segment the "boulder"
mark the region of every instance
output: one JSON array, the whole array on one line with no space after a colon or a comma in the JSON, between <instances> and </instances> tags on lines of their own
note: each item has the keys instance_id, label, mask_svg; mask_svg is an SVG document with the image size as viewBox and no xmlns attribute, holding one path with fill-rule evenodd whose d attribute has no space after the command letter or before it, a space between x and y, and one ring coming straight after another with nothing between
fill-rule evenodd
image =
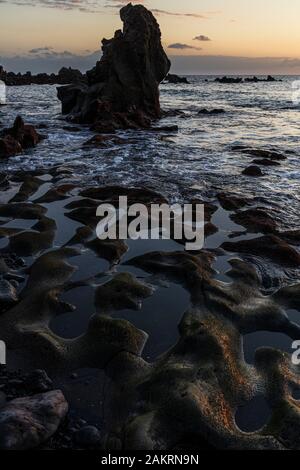
<instances>
[{"instance_id":1,"label":"boulder","mask_svg":"<svg viewBox=\"0 0 300 470\"><path fill-rule=\"evenodd\" d=\"M153 119L158 119L161 115L158 84L163 81L170 68L170 63L161 45L161 34L159 26L152 13L143 6L129 4L121 9L120 15L124 24L123 31L117 31L111 40L103 39L102 44L103 55L94 68L87 72L87 85L82 84L62 87L58 88L58 97L62 103L62 114L69 114L69 118L75 122L102 125L111 124L112 128L123 128L148 127Z\"/></svg>"},{"instance_id":2,"label":"boulder","mask_svg":"<svg viewBox=\"0 0 300 470\"><path fill-rule=\"evenodd\" d=\"M43 139L43 136L38 133L32 125L25 124L23 120L20 116L17 116L13 125L12 128L7 128L2 131L0 137L0 158L6 158L22 153L23 150L34 147Z\"/></svg>"},{"instance_id":3,"label":"boulder","mask_svg":"<svg viewBox=\"0 0 300 470\"><path fill-rule=\"evenodd\" d=\"M61 422L68 412L68 405L61 391L57 390L42 394L16 399L11 401L0 410L0 450L23 450L32 449L40 445L52 436L57 430Z\"/></svg>"}]
</instances>

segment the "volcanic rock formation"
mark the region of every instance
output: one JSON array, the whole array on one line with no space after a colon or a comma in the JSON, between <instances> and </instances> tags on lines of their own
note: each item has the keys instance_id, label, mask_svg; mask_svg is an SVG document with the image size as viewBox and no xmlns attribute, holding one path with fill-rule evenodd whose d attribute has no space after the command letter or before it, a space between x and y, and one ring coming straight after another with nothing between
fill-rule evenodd
<instances>
[{"instance_id":1,"label":"volcanic rock formation","mask_svg":"<svg viewBox=\"0 0 300 470\"><path fill-rule=\"evenodd\" d=\"M52 85L56 84L65 85L72 83L85 81L86 77L78 70L70 68L63 67L59 70L58 74L53 73L49 74L45 73L41 73L34 75L29 71L24 74L4 71L4 67L0 65L0 80L4 81L7 86L13 86L40 85Z\"/></svg>"},{"instance_id":2,"label":"volcanic rock formation","mask_svg":"<svg viewBox=\"0 0 300 470\"><path fill-rule=\"evenodd\" d=\"M103 39L102 44L103 56L93 69L87 72L88 84L77 84L58 88L58 96L62 103L62 114L68 114L71 120L82 123L97 123L97 132L124 128L148 127L153 119L157 119L161 115L158 86L166 76L170 68L170 63L161 45L161 34L159 26L151 12L141 5L129 4L121 9L120 15L124 25L123 31L118 30L111 40Z\"/></svg>"}]
</instances>

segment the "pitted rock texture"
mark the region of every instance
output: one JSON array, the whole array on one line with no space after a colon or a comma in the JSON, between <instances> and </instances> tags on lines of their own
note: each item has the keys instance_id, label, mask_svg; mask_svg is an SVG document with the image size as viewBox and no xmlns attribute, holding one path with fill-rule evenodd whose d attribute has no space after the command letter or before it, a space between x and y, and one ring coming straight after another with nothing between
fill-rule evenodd
<instances>
[{"instance_id":1,"label":"pitted rock texture","mask_svg":"<svg viewBox=\"0 0 300 470\"><path fill-rule=\"evenodd\" d=\"M257 349L253 365L246 362L243 350L244 335L265 331L285 334L291 341L300 339L300 326L289 319L287 312L291 309L300 311L300 285L289 279L290 271L297 273L294 255L299 245L298 231L283 231L280 223L262 215L269 213L265 208L248 208L255 202L236 197L218 196L222 203L235 211L234 219L246 228L241 241L226 242L222 248L206 249L195 252L185 252L179 243L177 251L158 251L130 257L125 241L117 241L108 248L95 237L96 209L100 202L117 203L119 195L127 195L130 202L142 202L148 206L153 202L165 201L164 197L150 190L116 187L75 188L71 186L60 188L59 175L65 173L55 168L52 173L54 183L45 197L34 197L34 190L40 189L39 175L24 175L24 181L18 180L13 202L0 204L0 217L6 220L32 220L34 226L17 232L2 232L9 240L8 246L1 252L0 277L14 286L12 303L1 303L0 326L1 338L8 345L8 354L17 351L35 368L51 371L51 377L83 368L102 369L109 383L110 392L104 405L107 414L105 448L109 450L120 449L187 449L192 441L196 448L243 449L299 449L300 404L293 396L293 390L300 387L300 371L287 353L267 348ZM146 361L144 353L149 334L121 317L124 309L137 310L154 295L158 282L171 282L184 287L190 295L190 306L183 312L178 327L179 338L172 347L151 362ZM54 333L51 322L67 313L76 316L76 310L61 298L63 294L83 285L94 289L94 308L86 312L89 322L87 329L71 340ZM262 394L271 409L271 417L260 430L246 434L237 426L235 417L238 409ZM48 200L64 202L64 216L76 221L73 232L61 247L54 244L59 225L47 214ZM257 260L283 273L281 286L266 294L264 273L258 270ZM93 274L87 272L78 277L78 259L87 255L95 262L106 259L106 267ZM215 260L229 254L229 269L226 282L217 279ZM252 235L257 223L261 228L263 219L267 223L266 236L247 239L247 230ZM216 202L206 204L205 221L210 223L218 207ZM20 251L27 236L31 254L22 264ZM38 234L52 237L46 247L41 243ZM30 446L40 445L39 432L30 442ZM29 447L28 441L20 441L20 446ZM249 262L253 251L255 263Z\"/></svg>"}]
</instances>

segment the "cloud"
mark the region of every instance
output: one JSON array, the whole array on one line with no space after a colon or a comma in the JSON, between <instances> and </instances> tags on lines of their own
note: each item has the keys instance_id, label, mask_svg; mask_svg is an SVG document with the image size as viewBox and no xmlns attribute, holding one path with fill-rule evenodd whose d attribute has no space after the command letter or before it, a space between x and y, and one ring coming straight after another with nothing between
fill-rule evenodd
<instances>
[{"instance_id":1,"label":"cloud","mask_svg":"<svg viewBox=\"0 0 300 470\"><path fill-rule=\"evenodd\" d=\"M4 4L6 3L11 5L20 6L36 7L38 6L42 7L58 9L63 10L76 10L82 12L86 12L91 13L100 12L98 5L102 3L97 0L3 0L0 2Z\"/></svg>"},{"instance_id":2,"label":"cloud","mask_svg":"<svg viewBox=\"0 0 300 470\"><path fill-rule=\"evenodd\" d=\"M209 17L219 13L219 12L214 11L205 13L205 14L196 13L178 12L167 10L155 8L149 8L152 12L153 13L157 15L165 15L179 17L187 17L201 19L209 19ZM124 6L124 4L130 3L129 2L129 0L109 0L109 1L105 6L105 7L112 8L116 8L118 9ZM139 4L144 3L148 3L144 0L131 0L131 3L137 3ZM117 2L119 3L114 3Z\"/></svg>"},{"instance_id":3,"label":"cloud","mask_svg":"<svg viewBox=\"0 0 300 470\"><path fill-rule=\"evenodd\" d=\"M269 75L297 75L300 71L300 58L278 57L251 57L235 56L213 55L175 55L170 57L172 64L172 72L181 75Z\"/></svg>"},{"instance_id":4,"label":"cloud","mask_svg":"<svg viewBox=\"0 0 300 470\"><path fill-rule=\"evenodd\" d=\"M41 54L47 52L49 52L54 49L53 48L49 46L44 46L46 47L42 47L34 48L28 51L29 54Z\"/></svg>"},{"instance_id":5,"label":"cloud","mask_svg":"<svg viewBox=\"0 0 300 470\"><path fill-rule=\"evenodd\" d=\"M166 10L158 9L152 9L151 11L155 14L161 15L178 16L195 18L202 19L208 19L208 16L203 14L191 13L182 13L174 12Z\"/></svg>"},{"instance_id":6,"label":"cloud","mask_svg":"<svg viewBox=\"0 0 300 470\"><path fill-rule=\"evenodd\" d=\"M50 47L38 47L33 49L32 49L22 56L18 55L8 56L0 56L0 64L3 65L4 69L8 71L19 72L23 73L29 70L33 73L56 73L62 66L77 68L83 71L91 69L100 58L102 54L100 50L89 53L76 54L70 51L57 51Z\"/></svg>"},{"instance_id":7,"label":"cloud","mask_svg":"<svg viewBox=\"0 0 300 470\"><path fill-rule=\"evenodd\" d=\"M211 40L208 36L202 35L200 35L193 38L193 40L195 40L205 42L211 41Z\"/></svg>"},{"instance_id":8,"label":"cloud","mask_svg":"<svg viewBox=\"0 0 300 470\"><path fill-rule=\"evenodd\" d=\"M235 75L265 75L269 74L274 75L283 75L285 74L296 75L300 73L300 58L286 57L250 57L214 55L195 55L174 55L170 57L172 64L172 72L181 75ZM57 51L49 46L44 47L36 47L41 52L33 53L29 52L25 55L4 56L0 57L0 63L8 71L21 72L23 73L29 70L33 73L57 73L60 68L64 66L79 69L83 72L92 68L102 55L100 50L89 53L73 53L69 51Z\"/></svg>"},{"instance_id":9,"label":"cloud","mask_svg":"<svg viewBox=\"0 0 300 470\"><path fill-rule=\"evenodd\" d=\"M201 48L200 48L186 44L180 43L173 43L168 46L169 49L186 50L190 49L195 50L201 50Z\"/></svg>"}]
</instances>

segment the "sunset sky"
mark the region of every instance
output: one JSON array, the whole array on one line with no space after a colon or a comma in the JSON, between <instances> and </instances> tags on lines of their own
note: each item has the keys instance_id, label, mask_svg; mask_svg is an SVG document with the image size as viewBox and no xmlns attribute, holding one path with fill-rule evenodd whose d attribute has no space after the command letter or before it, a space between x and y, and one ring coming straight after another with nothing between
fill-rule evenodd
<instances>
[{"instance_id":1,"label":"sunset sky","mask_svg":"<svg viewBox=\"0 0 300 470\"><path fill-rule=\"evenodd\" d=\"M173 63L173 71L179 73L279 73L300 74L300 0L184 0L145 0L131 3L142 3L153 11L161 27L164 46ZM84 69L91 67L100 55L100 42L103 37L111 37L116 29L122 27L118 12L120 5L129 2L120 0L0 0L0 63L9 70L20 71L55 71L64 64Z\"/></svg>"}]
</instances>

